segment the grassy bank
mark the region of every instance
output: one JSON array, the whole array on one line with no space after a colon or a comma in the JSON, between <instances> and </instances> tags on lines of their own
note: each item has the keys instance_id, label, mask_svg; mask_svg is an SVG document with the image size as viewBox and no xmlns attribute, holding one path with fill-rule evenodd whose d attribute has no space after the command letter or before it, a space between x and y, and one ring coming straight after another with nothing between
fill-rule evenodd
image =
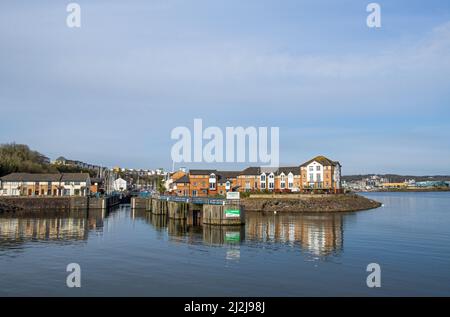
<instances>
[{"instance_id":1,"label":"grassy bank","mask_svg":"<svg viewBox=\"0 0 450 317\"><path fill-rule=\"evenodd\" d=\"M350 212L371 209L380 207L382 203L354 194L343 194L339 195L302 195L297 198L287 197L280 195L269 198L256 196L249 198L241 199L241 203L247 211L256 211L299 212Z\"/></svg>"}]
</instances>

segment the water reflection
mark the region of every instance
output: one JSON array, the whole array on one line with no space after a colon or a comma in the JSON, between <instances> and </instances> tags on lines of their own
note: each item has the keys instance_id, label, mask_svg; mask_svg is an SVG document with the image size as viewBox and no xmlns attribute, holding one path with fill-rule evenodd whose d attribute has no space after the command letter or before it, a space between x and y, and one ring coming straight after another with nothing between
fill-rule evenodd
<instances>
[{"instance_id":1,"label":"water reflection","mask_svg":"<svg viewBox=\"0 0 450 317\"><path fill-rule=\"evenodd\" d=\"M157 230L161 232L167 231L169 241L196 244L200 243L212 246L236 246L242 243L257 244L280 244L300 249L316 256L325 256L333 254L339 254L343 249L343 215L338 213L322 214L288 214L284 213L274 214L253 212L246 213L246 226L216 226L212 225L194 226L185 221L169 219L165 216L136 211L133 215L137 218L143 218ZM235 248L230 251L229 258L236 258L239 250Z\"/></svg>"},{"instance_id":2,"label":"water reflection","mask_svg":"<svg viewBox=\"0 0 450 317\"><path fill-rule=\"evenodd\" d=\"M66 242L87 241L89 231L101 232L103 228L103 224L105 216L105 212L100 210L98 211L61 211L55 210L36 213L25 212L7 213L0 214L0 249L9 248L13 245L18 246L30 241L37 241L54 242L59 243Z\"/></svg>"},{"instance_id":3,"label":"water reflection","mask_svg":"<svg viewBox=\"0 0 450 317\"><path fill-rule=\"evenodd\" d=\"M247 240L265 243L280 243L294 247L299 246L304 250L316 256L325 256L334 253L338 253L342 251L343 247L343 215L338 213L324 214L289 214L281 213L277 214L253 213L247 213L246 223L247 231Z\"/></svg>"},{"instance_id":4,"label":"water reflection","mask_svg":"<svg viewBox=\"0 0 450 317\"><path fill-rule=\"evenodd\" d=\"M195 226L183 220L173 220L161 215L155 215L148 212L135 210L130 211L129 207L124 206L110 214L122 217L130 217L135 220L142 220L152 228L160 239L167 239L173 243L198 244L210 246L227 246L227 252L226 259L235 260L240 258L240 245L244 243L250 246L272 245L282 245L304 251L316 256L327 256L331 254L339 254L343 249L343 214L278 214L253 212L246 214L246 226L217 226L211 225ZM108 214L104 211L93 211L53 212L48 212L40 214L0 214L0 248L7 248L10 244L21 245L28 241L62 242L68 243L88 240L90 230L101 234ZM109 220L114 222L115 217Z\"/></svg>"}]
</instances>

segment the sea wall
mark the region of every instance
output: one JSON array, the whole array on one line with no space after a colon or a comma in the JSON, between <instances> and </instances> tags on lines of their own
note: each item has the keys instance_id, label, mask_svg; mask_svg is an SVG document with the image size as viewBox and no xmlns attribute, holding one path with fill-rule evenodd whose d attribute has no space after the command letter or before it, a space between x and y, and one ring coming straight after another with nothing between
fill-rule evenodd
<instances>
[{"instance_id":1,"label":"sea wall","mask_svg":"<svg viewBox=\"0 0 450 317\"><path fill-rule=\"evenodd\" d=\"M241 203L247 211L251 211L304 212L347 212L371 209L380 207L382 203L355 194L321 195L272 195L255 195L250 197L252 198L241 199Z\"/></svg>"},{"instance_id":2,"label":"sea wall","mask_svg":"<svg viewBox=\"0 0 450 317\"><path fill-rule=\"evenodd\" d=\"M0 211L7 212L11 211L24 210L46 210L50 209L67 210L82 210L88 208L88 197L0 197L0 206Z\"/></svg>"}]
</instances>

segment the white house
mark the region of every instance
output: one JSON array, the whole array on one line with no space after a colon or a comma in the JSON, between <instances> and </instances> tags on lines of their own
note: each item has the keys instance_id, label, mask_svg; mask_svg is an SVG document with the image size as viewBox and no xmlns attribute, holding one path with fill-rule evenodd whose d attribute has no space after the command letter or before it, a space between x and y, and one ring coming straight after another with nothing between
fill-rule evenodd
<instances>
[{"instance_id":1,"label":"white house","mask_svg":"<svg viewBox=\"0 0 450 317\"><path fill-rule=\"evenodd\" d=\"M85 196L89 194L90 190L90 175L86 173L41 174L21 173L12 173L1 178L0 179L0 195L5 196Z\"/></svg>"},{"instance_id":2,"label":"white house","mask_svg":"<svg viewBox=\"0 0 450 317\"><path fill-rule=\"evenodd\" d=\"M88 173L63 173L61 179L60 187L61 189L61 196L85 196L89 195L90 191L90 187L91 183L90 176Z\"/></svg>"},{"instance_id":3,"label":"white house","mask_svg":"<svg viewBox=\"0 0 450 317\"><path fill-rule=\"evenodd\" d=\"M113 186L115 191L123 191L127 189L127 183L124 179L120 178L119 178L115 180Z\"/></svg>"}]
</instances>

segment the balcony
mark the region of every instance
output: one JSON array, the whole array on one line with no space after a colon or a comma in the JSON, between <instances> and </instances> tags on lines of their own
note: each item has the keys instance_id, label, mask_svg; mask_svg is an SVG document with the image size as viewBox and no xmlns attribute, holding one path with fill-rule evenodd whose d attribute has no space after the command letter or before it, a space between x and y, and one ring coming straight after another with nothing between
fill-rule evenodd
<instances>
[{"instance_id":1,"label":"balcony","mask_svg":"<svg viewBox=\"0 0 450 317\"><path fill-rule=\"evenodd\" d=\"M309 182L305 187L305 189L326 189L330 188L330 186L326 187L323 185L325 185L324 182Z\"/></svg>"}]
</instances>

